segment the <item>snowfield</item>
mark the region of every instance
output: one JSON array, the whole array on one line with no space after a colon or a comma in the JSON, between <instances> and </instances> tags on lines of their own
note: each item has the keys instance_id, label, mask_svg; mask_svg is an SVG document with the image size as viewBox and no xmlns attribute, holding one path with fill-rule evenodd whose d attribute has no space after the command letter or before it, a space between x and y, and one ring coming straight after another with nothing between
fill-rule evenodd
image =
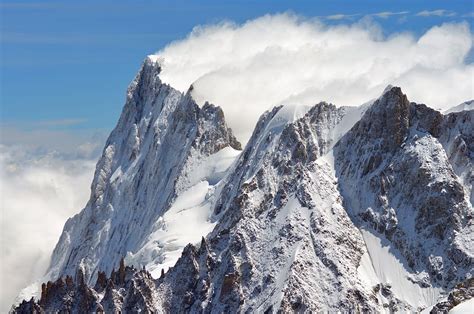
<instances>
[{"instance_id":1,"label":"snowfield","mask_svg":"<svg viewBox=\"0 0 474 314\"><path fill-rule=\"evenodd\" d=\"M215 198L214 194L217 186L232 163L241 152L227 147L217 153L207 157L196 166L190 176L193 183L199 180L196 184L181 192L176 198L172 206L158 219L153 227L153 231L147 238L137 253L128 252L125 260L127 264L145 267L155 279L160 276L162 271L166 271L176 263L186 245L190 243L196 245L213 229L217 222L213 220L212 207Z\"/></svg>"}]
</instances>

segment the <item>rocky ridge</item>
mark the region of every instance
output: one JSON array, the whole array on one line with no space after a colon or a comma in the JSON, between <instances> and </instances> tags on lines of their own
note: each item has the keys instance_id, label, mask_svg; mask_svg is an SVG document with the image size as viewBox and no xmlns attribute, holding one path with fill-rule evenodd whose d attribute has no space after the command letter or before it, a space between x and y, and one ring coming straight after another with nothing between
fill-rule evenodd
<instances>
[{"instance_id":1,"label":"rocky ridge","mask_svg":"<svg viewBox=\"0 0 474 314\"><path fill-rule=\"evenodd\" d=\"M83 268L85 281L89 283L96 279L99 270L109 273L114 265L129 252L135 252L142 248L147 237L157 227L155 223L171 205L177 194L189 188L198 178L190 178L189 175L197 162L227 147L240 150L240 145L226 125L221 108L206 103L201 109L188 94L182 94L159 80L160 66L147 58L139 73L128 89L126 103L119 121L107 141L103 154L98 163L91 189L91 197L85 208L77 215L67 221L60 239L53 253L51 265L46 278L54 278L67 275L74 276L78 264ZM160 259L160 249L153 252L156 259Z\"/></svg>"}]
</instances>

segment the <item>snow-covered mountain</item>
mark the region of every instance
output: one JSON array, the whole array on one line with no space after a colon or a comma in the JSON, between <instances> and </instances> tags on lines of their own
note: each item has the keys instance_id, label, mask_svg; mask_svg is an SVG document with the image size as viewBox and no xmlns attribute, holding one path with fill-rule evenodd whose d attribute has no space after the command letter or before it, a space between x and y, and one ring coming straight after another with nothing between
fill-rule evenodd
<instances>
[{"instance_id":1,"label":"snow-covered mountain","mask_svg":"<svg viewBox=\"0 0 474 314\"><path fill-rule=\"evenodd\" d=\"M96 279L99 270L110 273L121 258L126 256L129 263L145 266L155 274L160 274L162 268L172 266L187 243L197 242L213 228L215 222L208 219L215 189L226 170L240 151L240 145L225 124L223 112L220 108L206 103L201 109L188 94L184 95L161 81L159 75L161 69L158 63L148 57L127 91L127 100L118 124L109 137L102 155L97 165L91 189L91 197L85 208L78 214L67 221L62 234L52 256L51 265L45 277L49 280L65 275L74 275L78 267L83 269L86 282L90 283ZM23 292L22 296L38 290L37 282Z\"/></svg>"},{"instance_id":2,"label":"snow-covered mountain","mask_svg":"<svg viewBox=\"0 0 474 314\"><path fill-rule=\"evenodd\" d=\"M474 100L469 100L471 101L467 101L461 104L444 111L444 114L448 114L449 113L465 111L474 110Z\"/></svg>"},{"instance_id":3,"label":"snow-covered mountain","mask_svg":"<svg viewBox=\"0 0 474 314\"><path fill-rule=\"evenodd\" d=\"M91 199L81 213L69 220L55 249L39 300L24 301L15 312L36 310L85 312L96 311L202 312L351 311L417 311L431 307L446 310L474 296L473 267L474 257L473 206L474 110L455 112L445 115L423 105L411 103L398 87L388 87L378 99L359 107L338 107L323 102L312 106L280 106L263 114L243 152L225 122L222 110L212 105L197 106L189 92L185 95L160 82L160 63L148 57L128 91L127 101L117 126L110 136L98 165L91 190Z\"/></svg>"}]
</instances>

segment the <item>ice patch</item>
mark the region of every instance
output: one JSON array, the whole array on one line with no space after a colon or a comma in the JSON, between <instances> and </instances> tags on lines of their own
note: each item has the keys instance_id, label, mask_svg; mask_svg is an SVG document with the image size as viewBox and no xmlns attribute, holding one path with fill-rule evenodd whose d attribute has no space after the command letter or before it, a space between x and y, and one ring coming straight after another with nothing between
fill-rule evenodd
<instances>
[{"instance_id":1,"label":"ice patch","mask_svg":"<svg viewBox=\"0 0 474 314\"><path fill-rule=\"evenodd\" d=\"M371 101L357 107L346 107L346 111L342 119L335 127L333 131L333 143L336 144L339 139L345 134L359 121L366 111L374 101Z\"/></svg>"},{"instance_id":2,"label":"ice patch","mask_svg":"<svg viewBox=\"0 0 474 314\"><path fill-rule=\"evenodd\" d=\"M192 170L190 172L187 176L189 181L192 186L202 180L208 181L210 185L214 185L218 183L225 175L227 170L241 152L230 147L226 147L214 154L209 156L202 160L193 162L190 162L190 166L192 166Z\"/></svg>"},{"instance_id":3,"label":"ice patch","mask_svg":"<svg viewBox=\"0 0 474 314\"><path fill-rule=\"evenodd\" d=\"M463 103L454 107L448 109L443 112L445 114L447 114L457 112L474 110L474 100L470 100Z\"/></svg>"}]
</instances>

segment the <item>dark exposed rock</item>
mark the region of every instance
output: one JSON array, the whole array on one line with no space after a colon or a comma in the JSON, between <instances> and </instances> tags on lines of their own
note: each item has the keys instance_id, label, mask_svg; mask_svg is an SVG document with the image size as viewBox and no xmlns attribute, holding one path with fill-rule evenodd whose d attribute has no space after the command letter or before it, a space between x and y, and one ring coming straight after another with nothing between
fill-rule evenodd
<instances>
[{"instance_id":1,"label":"dark exposed rock","mask_svg":"<svg viewBox=\"0 0 474 314\"><path fill-rule=\"evenodd\" d=\"M120 264L118 272L112 272L116 275L114 279L105 277L105 273L100 271L100 278L94 288L87 286L83 280L82 272L79 267L77 279L74 282L71 277L65 279L60 278L54 282L49 282L42 285L42 291L40 300L36 301L33 298L29 301L24 301L13 310L13 313L49 313L54 312L77 313L94 313L141 312L150 313L154 312L154 294L156 290L155 283L150 274L145 270L137 270L133 267L125 266L123 260ZM97 292L105 290L103 297Z\"/></svg>"},{"instance_id":2,"label":"dark exposed rock","mask_svg":"<svg viewBox=\"0 0 474 314\"><path fill-rule=\"evenodd\" d=\"M431 309L430 314L441 313L447 313L454 307L467 300L474 298L474 278L471 278L458 284L455 287L449 294L447 300L438 303Z\"/></svg>"}]
</instances>

